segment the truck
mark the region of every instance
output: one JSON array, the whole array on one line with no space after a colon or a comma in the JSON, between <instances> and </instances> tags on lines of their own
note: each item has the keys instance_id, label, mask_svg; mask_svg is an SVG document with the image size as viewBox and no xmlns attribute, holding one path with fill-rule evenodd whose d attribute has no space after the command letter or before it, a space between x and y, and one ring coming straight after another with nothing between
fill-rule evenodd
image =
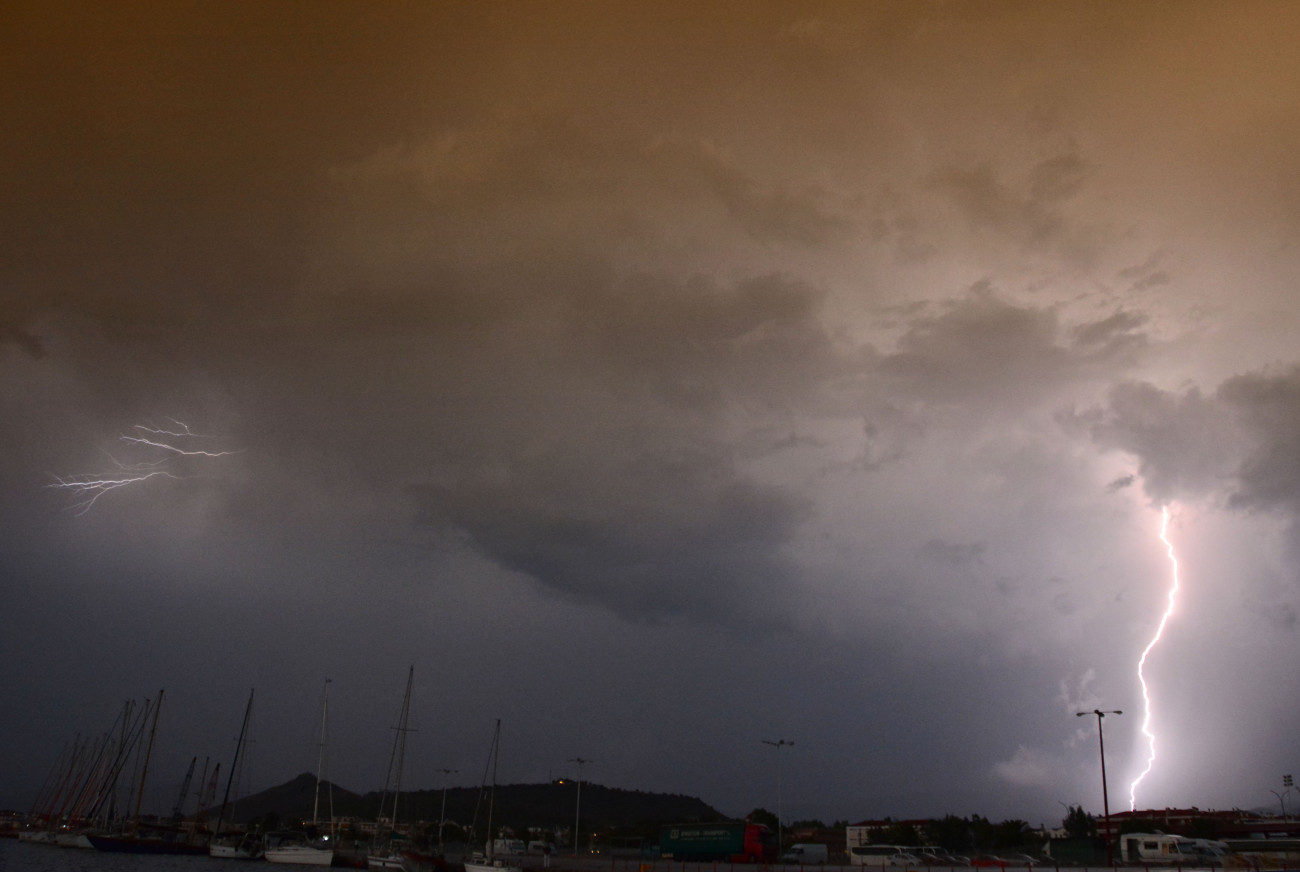
<instances>
[{"instance_id":1,"label":"truck","mask_svg":"<svg viewBox=\"0 0 1300 872\"><path fill-rule=\"evenodd\" d=\"M719 861L741 863L771 862L777 857L775 839L767 826L743 821L730 821L705 824L675 824L662 827L660 834L660 851L663 858L681 861L700 862Z\"/></svg>"},{"instance_id":2,"label":"truck","mask_svg":"<svg viewBox=\"0 0 1300 872\"><path fill-rule=\"evenodd\" d=\"M789 846L780 858L780 862L788 864L825 864L828 859L828 850L826 845L813 843L797 843Z\"/></svg>"}]
</instances>

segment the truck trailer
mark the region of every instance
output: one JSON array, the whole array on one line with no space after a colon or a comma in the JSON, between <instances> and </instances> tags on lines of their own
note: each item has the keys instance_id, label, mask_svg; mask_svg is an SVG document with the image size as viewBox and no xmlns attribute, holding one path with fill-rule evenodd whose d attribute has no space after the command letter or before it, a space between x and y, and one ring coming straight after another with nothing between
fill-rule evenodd
<instances>
[{"instance_id":1,"label":"truck trailer","mask_svg":"<svg viewBox=\"0 0 1300 872\"><path fill-rule=\"evenodd\" d=\"M707 824L677 824L662 827L660 837L660 850L663 858L681 861L700 862L721 861L743 863L772 862L776 857L776 845L774 837L766 826L742 821L733 821Z\"/></svg>"}]
</instances>

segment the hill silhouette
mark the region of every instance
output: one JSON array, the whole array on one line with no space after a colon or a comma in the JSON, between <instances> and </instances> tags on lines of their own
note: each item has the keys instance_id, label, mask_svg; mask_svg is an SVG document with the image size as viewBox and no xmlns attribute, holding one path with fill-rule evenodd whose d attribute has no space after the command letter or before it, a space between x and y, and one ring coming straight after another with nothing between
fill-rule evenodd
<instances>
[{"instance_id":1,"label":"hill silhouette","mask_svg":"<svg viewBox=\"0 0 1300 872\"><path fill-rule=\"evenodd\" d=\"M622 789L586 782L581 787L581 819L584 827L620 829L666 823L722 820L726 817L696 797ZM577 782L567 780L553 783L500 785L496 787L494 817L506 826L565 827L573 825L577 800ZM310 820L316 796L315 776L305 773L281 785L241 799L227 817L241 823L260 820L271 814L283 821ZM324 821L329 819L331 796L334 816L371 820L377 818L382 797L380 791L361 795L322 781L318 817ZM437 822L445 793L442 789L402 792L397 815L401 822ZM482 793L478 787L452 787L445 789L446 820L467 826L472 822ZM478 821L482 825L486 812L486 795Z\"/></svg>"}]
</instances>

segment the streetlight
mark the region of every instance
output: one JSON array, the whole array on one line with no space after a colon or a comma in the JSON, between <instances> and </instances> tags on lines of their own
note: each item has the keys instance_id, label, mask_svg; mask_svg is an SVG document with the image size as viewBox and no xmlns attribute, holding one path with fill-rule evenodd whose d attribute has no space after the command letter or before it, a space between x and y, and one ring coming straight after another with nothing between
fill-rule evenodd
<instances>
[{"instance_id":1,"label":"streetlight","mask_svg":"<svg viewBox=\"0 0 1300 872\"><path fill-rule=\"evenodd\" d=\"M574 852L574 857L578 857L579 841L580 805L581 789L583 778L583 767L585 763L593 761L584 758L577 757L570 758L569 762L576 762L579 766L579 775L577 787L577 798L575 804Z\"/></svg>"},{"instance_id":2,"label":"streetlight","mask_svg":"<svg viewBox=\"0 0 1300 872\"><path fill-rule=\"evenodd\" d=\"M440 856L444 855L444 844L445 812L447 788L447 777L451 774L456 774L459 770L445 769L434 770L444 775L444 784L442 792L442 797L438 837L438 852Z\"/></svg>"},{"instance_id":3,"label":"streetlight","mask_svg":"<svg viewBox=\"0 0 1300 872\"><path fill-rule=\"evenodd\" d=\"M1102 727L1102 721L1106 714L1122 715L1122 711L1118 710L1103 711L1095 708L1092 712L1077 712L1076 716L1096 715L1098 723L1103 799L1104 818L1105 822L1104 839L1108 865L1113 867L1114 863L1111 846L1107 787L1106 782L1104 748L1104 739Z\"/></svg>"},{"instance_id":4,"label":"streetlight","mask_svg":"<svg viewBox=\"0 0 1300 872\"><path fill-rule=\"evenodd\" d=\"M1285 801L1293 786L1293 777L1288 774L1283 776L1283 783L1284 791L1281 793L1270 790L1278 799L1281 807L1283 822L1285 823L1288 819Z\"/></svg>"},{"instance_id":5,"label":"streetlight","mask_svg":"<svg viewBox=\"0 0 1300 872\"><path fill-rule=\"evenodd\" d=\"M776 741L760 740L762 743L776 748L777 766L777 825L778 847L778 857L783 853L782 836L782 825L781 820L782 816L781 799L781 760L780 749L785 746L793 746L794 742L781 739Z\"/></svg>"},{"instance_id":6,"label":"streetlight","mask_svg":"<svg viewBox=\"0 0 1300 872\"><path fill-rule=\"evenodd\" d=\"M1286 808L1284 798L1285 794L1272 790L1269 791L1279 799L1279 801L1282 813L1282 817L1284 822L1286 821Z\"/></svg>"}]
</instances>

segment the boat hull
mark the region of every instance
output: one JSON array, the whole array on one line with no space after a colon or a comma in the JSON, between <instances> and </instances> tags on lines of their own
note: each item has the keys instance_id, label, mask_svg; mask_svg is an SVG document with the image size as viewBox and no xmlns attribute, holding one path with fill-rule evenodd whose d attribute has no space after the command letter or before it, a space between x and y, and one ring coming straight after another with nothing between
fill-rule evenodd
<instances>
[{"instance_id":1,"label":"boat hull","mask_svg":"<svg viewBox=\"0 0 1300 872\"><path fill-rule=\"evenodd\" d=\"M38 844L48 844L52 845L57 844L56 839L56 834L50 831L30 830L18 832L18 841Z\"/></svg>"},{"instance_id":2,"label":"boat hull","mask_svg":"<svg viewBox=\"0 0 1300 872\"><path fill-rule=\"evenodd\" d=\"M76 833L60 833L55 836L55 843L60 847L84 849L93 849L93 844L89 841L88 834L78 832Z\"/></svg>"},{"instance_id":3,"label":"boat hull","mask_svg":"<svg viewBox=\"0 0 1300 872\"><path fill-rule=\"evenodd\" d=\"M225 859L241 859L248 860L260 858L263 854L260 845L244 844L233 845L229 844L214 843L209 846L209 855L214 858Z\"/></svg>"},{"instance_id":4,"label":"boat hull","mask_svg":"<svg viewBox=\"0 0 1300 872\"><path fill-rule=\"evenodd\" d=\"M522 872L522 867L520 863L513 861L497 858L478 858L465 860L463 865L466 872Z\"/></svg>"},{"instance_id":5,"label":"boat hull","mask_svg":"<svg viewBox=\"0 0 1300 872\"><path fill-rule=\"evenodd\" d=\"M89 842L96 850L117 853L180 855L208 855L208 845L198 844L162 839L120 837L96 835L88 835Z\"/></svg>"},{"instance_id":6,"label":"boat hull","mask_svg":"<svg viewBox=\"0 0 1300 872\"><path fill-rule=\"evenodd\" d=\"M273 863L292 865L329 867L332 863L334 855L333 849L295 845L266 849L262 858Z\"/></svg>"}]
</instances>

